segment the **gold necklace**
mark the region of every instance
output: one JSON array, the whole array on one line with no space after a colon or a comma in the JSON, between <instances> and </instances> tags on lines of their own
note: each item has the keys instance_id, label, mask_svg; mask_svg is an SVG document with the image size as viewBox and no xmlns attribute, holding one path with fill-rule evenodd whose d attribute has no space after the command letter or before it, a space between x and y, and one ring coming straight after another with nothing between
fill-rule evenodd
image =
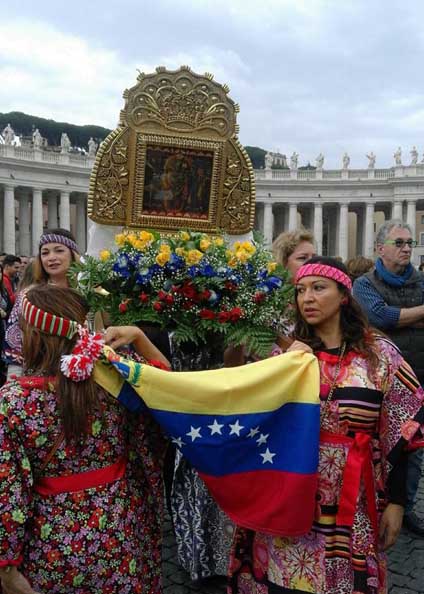
<instances>
[{"instance_id":1,"label":"gold necklace","mask_svg":"<svg viewBox=\"0 0 424 594\"><path fill-rule=\"evenodd\" d=\"M341 346L339 350L339 354L334 375L332 381L329 393L327 398L321 408L321 425L323 425L328 416L329 410L329 406L331 401L336 387L336 383L340 372L343 358L345 353L346 347L346 342L344 341Z\"/></svg>"}]
</instances>

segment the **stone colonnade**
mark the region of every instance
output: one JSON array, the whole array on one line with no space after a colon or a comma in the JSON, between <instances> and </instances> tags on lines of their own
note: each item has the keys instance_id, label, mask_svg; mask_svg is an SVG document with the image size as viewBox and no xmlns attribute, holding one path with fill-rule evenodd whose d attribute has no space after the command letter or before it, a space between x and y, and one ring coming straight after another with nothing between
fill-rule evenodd
<instances>
[{"instance_id":1,"label":"stone colonnade","mask_svg":"<svg viewBox=\"0 0 424 594\"><path fill-rule=\"evenodd\" d=\"M350 213L354 213L356 217L355 255L362 255L372 258L374 253L375 221L375 213L382 212L385 219L394 218L405 220L412 228L414 238L416 234L416 223L417 199L397 200L391 202L375 202L377 201L328 203L322 201L309 203L297 202L281 202L274 200L265 200L257 202L256 222L255 227L262 232L269 246L277 235L283 231L294 230L301 225L312 230L315 237L318 254L341 256L342 260L347 260L349 256L349 244L353 242L350 236L352 229Z\"/></svg>"},{"instance_id":2,"label":"stone colonnade","mask_svg":"<svg viewBox=\"0 0 424 594\"><path fill-rule=\"evenodd\" d=\"M11 184L0 185L0 211L1 215L0 242L0 252L29 256L37 254L39 239L44 229L60 227L70 230L74 233L78 245L81 251L85 251L87 243L87 224L86 205L87 197L85 193L51 189L45 190L35 187L18 186Z\"/></svg>"}]
</instances>

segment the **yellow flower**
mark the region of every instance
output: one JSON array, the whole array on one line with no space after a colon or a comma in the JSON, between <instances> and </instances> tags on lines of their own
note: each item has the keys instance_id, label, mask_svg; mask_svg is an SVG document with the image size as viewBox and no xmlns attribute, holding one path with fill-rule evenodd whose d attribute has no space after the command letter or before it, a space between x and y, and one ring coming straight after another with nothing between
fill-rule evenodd
<instances>
[{"instance_id":1,"label":"yellow flower","mask_svg":"<svg viewBox=\"0 0 424 594\"><path fill-rule=\"evenodd\" d=\"M231 251L233 250L226 250L226 255L227 259L231 259L234 255L235 254Z\"/></svg>"},{"instance_id":2,"label":"yellow flower","mask_svg":"<svg viewBox=\"0 0 424 594\"><path fill-rule=\"evenodd\" d=\"M230 268L235 268L238 264L239 263L238 259L234 256L232 256L228 261L228 266L232 267Z\"/></svg>"},{"instance_id":3,"label":"yellow flower","mask_svg":"<svg viewBox=\"0 0 424 594\"><path fill-rule=\"evenodd\" d=\"M115 237L115 243L120 246L124 245L127 239L127 237L125 234L121 233L122 234L117 234Z\"/></svg>"},{"instance_id":4,"label":"yellow flower","mask_svg":"<svg viewBox=\"0 0 424 594\"><path fill-rule=\"evenodd\" d=\"M268 274L270 274L276 269L277 265L277 263L275 262L270 262L267 264L267 268Z\"/></svg>"},{"instance_id":5,"label":"yellow flower","mask_svg":"<svg viewBox=\"0 0 424 594\"><path fill-rule=\"evenodd\" d=\"M238 251L242 246L241 242L237 241L233 244L233 247L234 251Z\"/></svg>"},{"instance_id":6,"label":"yellow flower","mask_svg":"<svg viewBox=\"0 0 424 594\"><path fill-rule=\"evenodd\" d=\"M222 246L224 243L224 241L222 237L218 237L213 240L214 245L218 246Z\"/></svg>"},{"instance_id":7,"label":"yellow flower","mask_svg":"<svg viewBox=\"0 0 424 594\"><path fill-rule=\"evenodd\" d=\"M251 243L247 241L245 242L243 242L241 247L245 250L250 254L254 254L256 250L256 247Z\"/></svg>"},{"instance_id":8,"label":"yellow flower","mask_svg":"<svg viewBox=\"0 0 424 594\"><path fill-rule=\"evenodd\" d=\"M186 258L187 263L191 265L195 265L196 264L202 259L203 255L199 250L193 249L195 250L189 250L187 255Z\"/></svg>"},{"instance_id":9,"label":"yellow flower","mask_svg":"<svg viewBox=\"0 0 424 594\"><path fill-rule=\"evenodd\" d=\"M141 239L136 239L138 240L134 241L133 246L136 250L143 251L146 247L146 242L142 241Z\"/></svg>"},{"instance_id":10,"label":"yellow flower","mask_svg":"<svg viewBox=\"0 0 424 594\"><path fill-rule=\"evenodd\" d=\"M175 250L175 252L178 256L185 257L186 255L186 251L185 249L181 247L177 247Z\"/></svg>"},{"instance_id":11,"label":"yellow flower","mask_svg":"<svg viewBox=\"0 0 424 594\"><path fill-rule=\"evenodd\" d=\"M169 245L164 243L161 243L159 247L159 252L162 253L169 254L171 253L171 249Z\"/></svg>"},{"instance_id":12,"label":"yellow flower","mask_svg":"<svg viewBox=\"0 0 424 594\"><path fill-rule=\"evenodd\" d=\"M160 266L164 266L170 259L170 253L165 252L161 252L157 255L156 259L156 263Z\"/></svg>"},{"instance_id":13,"label":"yellow flower","mask_svg":"<svg viewBox=\"0 0 424 594\"><path fill-rule=\"evenodd\" d=\"M181 239L184 241L188 241L190 238L190 234L188 232L184 231L183 230L180 234Z\"/></svg>"},{"instance_id":14,"label":"yellow flower","mask_svg":"<svg viewBox=\"0 0 424 594\"><path fill-rule=\"evenodd\" d=\"M99 256L100 256L100 260L105 261L109 258L111 254L109 250L101 250Z\"/></svg>"},{"instance_id":15,"label":"yellow flower","mask_svg":"<svg viewBox=\"0 0 424 594\"><path fill-rule=\"evenodd\" d=\"M205 238L200 241L200 248L202 251L206 251L210 246L211 245L211 241L207 238Z\"/></svg>"},{"instance_id":16,"label":"yellow flower","mask_svg":"<svg viewBox=\"0 0 424 594\"><path fill-rule=\"evenodd\" d=\"M236 257L241 263L245 263L249 260L250 256L246 251L242 250L238 250L236 253Z\"/></svg>"},{"instance_id":17,"label":"yellow flower","mask_svg":"<svg viewBox=\"0 0 424 594\"><path fill-rule=\"evenodd\" d=\"M151 242L154 238L152 233L143 230L139 232L139 234L140 240L146 243Z\"/></svg>"},{"instance_id":18,"label":"yellow flower","mask_svg":"<svg viewBox=\"0 0 424 594\"><path fill-rule=\"evenodd\" d=\"M133 233L129 233L127 237L127 241L131 244L132 247L135 247L135 244L138 240L137 236Z\"/></svg>"}]
</instances>

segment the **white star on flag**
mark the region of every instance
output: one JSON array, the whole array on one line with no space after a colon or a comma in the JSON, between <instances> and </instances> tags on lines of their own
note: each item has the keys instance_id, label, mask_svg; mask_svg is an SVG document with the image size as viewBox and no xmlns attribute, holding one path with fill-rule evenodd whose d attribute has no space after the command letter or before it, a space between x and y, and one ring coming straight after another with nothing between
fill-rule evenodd
<instances>
[{"instance_id":1,"label":"white star on flag","mask_svg":"<svg viewBox=\"0 0 424 594\"><path fill-rule=\"evenodd\" d=\"M219 424L215 418L214 421L212 425L208 425L211 431L211 435L218 434L222 435L222 434L221 430L224 425L223 424Z\"/></svg>"},{"instance_id":2,"label":"white star on flag","mask_svg":"<svg viewBox=\"0 0 424 594\"><path fill-rule=\"evenodd\" d=\"M258 446L262 445L266 443L269 436L269 434L264 435L262 432L258 440L257 441Z\"/></svg>"},{"instance_id":3,"label":"white star on flag","mask_svg":"<svg viewBox=\"0 0 424 594\"><path fill-rule=\"evenodd\" d=\"M251 438L255 437L256 434L259 433L259 426L255 427L257 428L251 428L250 432L248 433L248 437L252 437Z\"/></svg>"},{"instance_id":4,"label":"white star on flag","mask_svg":"<svg viewBox=\"0 0 424 594\"><path fill-rule=\"evenodd\" d=\"M193 442L194 442L196 438L200 438L202 437L200 433L201 427L195 428L192 425L191 428L190 432L186 433L187 436L191 437L192 441Z\"/></svg>"},{"instance_id":5,"label":"white star on flag","mask_svg":"<svg viewBox=\"0 0 424 594\"><path fill-rule=\"evenodd\" d=\"M263 460L262 464L264 464L267 462L273 464L273 460L272 458L277 454L269 452L271 451L269 449L268 447L265 452L260 454L263 458Z\"/></svg>"},{"instance_id":6,"label":"white star on flag","mask_svg":"<svg viewBox=\"0 0 424 594\"><path fill-rule=\"evenodd\" d=\"M183 444L184 446L185 444L179 436L178 438L172 437L172 443L174 443L176 444L178 448L182 448Z\"/></svg>"},{"instance_id":7,"label":"white star on flag","mask_svg":"<svg viewBox=\"0 0 424 594\"><path fill-rule=\"evenodd\" d=\"M238 418L234 424L229 424L230 429L231 427L230 435L233 434L237 434L235 435L240 436L240 432L244 427L239 424L239 421Z\"/></svg>"}]
</instances>

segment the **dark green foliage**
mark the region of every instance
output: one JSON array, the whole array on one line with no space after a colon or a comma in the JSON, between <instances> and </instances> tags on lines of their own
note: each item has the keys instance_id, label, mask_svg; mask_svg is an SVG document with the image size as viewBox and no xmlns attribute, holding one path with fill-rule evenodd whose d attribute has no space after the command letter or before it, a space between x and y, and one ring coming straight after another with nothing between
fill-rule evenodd
<instances>
[{"instance_id":1,"label":"dark green foliage","mask_svg":"<svg viewBox=\"0 0 424 594\"><path fill-rule=\"evenodd\" d=\"M267 151L259 147L245 146L245 149L248 154L250 159L252 163L253 168L256 169L264 168L265 162L265 156Z\"/></svg>"},{"instance_id":2,"label":"dark green foliage","mask_svg":"<svg viewBox=\"0 0 424 594\"><path fill-rule=\"evenodd\" d=\"M98 143L103 140L110 132L110 130L101 126L89 125L80 126L62 122L57 122L53 120L30 115L20 112L11 112L7 113L0 113L0 133L9 123L17 135L32 136L33 131L38 128L42 136L47 139L50 146L60 146L61 133L67 133L72 145L76 147L86 148L91 136Z\"/></svg>"}]
</instances>

